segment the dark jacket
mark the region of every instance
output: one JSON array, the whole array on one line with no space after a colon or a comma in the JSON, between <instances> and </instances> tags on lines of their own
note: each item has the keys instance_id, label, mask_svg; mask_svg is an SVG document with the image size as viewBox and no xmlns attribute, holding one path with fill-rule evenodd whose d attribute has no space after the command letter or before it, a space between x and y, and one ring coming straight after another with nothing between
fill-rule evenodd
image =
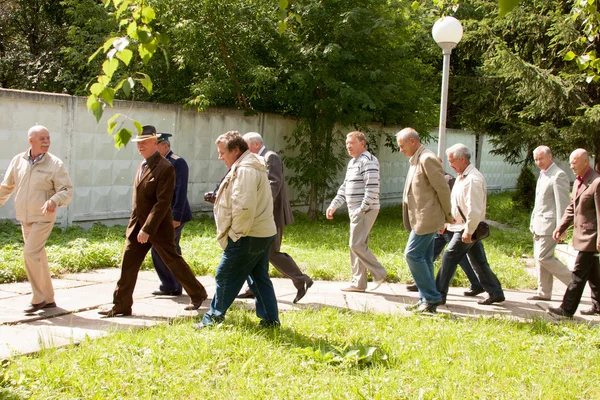
<instances>
[{"instance_id":1,"label":"dark jacket","mask_svg":"<svg viewBox=\"0 0 600 400\"><path fill-rule=\"evenodd\" d=\"M266 148L262 155L265 159L267 167L268 177L270 184L274 203L273 206L273 212L275 223L278 228L281 228L294 222L292 211L288 197L284 171L284 166L282 161L278 154Z\"/></svg>"},{"instance_id":2,"label":"dark jacket","mask_svg":"<svg viewBox=\"0 0 600 400\"><path fill-rule=\"evenodd\" d=\"M171 205L173 220L183 223L190 221L192 218L192 212L187 197L188 185L189 169L185 160L171 151L164 157L172 164L175 169L176 180L174 193Z\"/></svg>"}]
</instances>

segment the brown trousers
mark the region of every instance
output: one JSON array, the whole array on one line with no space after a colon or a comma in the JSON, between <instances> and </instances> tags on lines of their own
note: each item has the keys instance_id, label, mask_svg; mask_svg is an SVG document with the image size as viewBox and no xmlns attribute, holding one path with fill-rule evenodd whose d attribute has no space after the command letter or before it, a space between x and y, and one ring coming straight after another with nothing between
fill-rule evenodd
<instances>
[{"instance_id":1,"label":"brown trousers","mask_svg":"<svg viewBox=\"0 0 600 400\"><path fill-rule=\"evenodd\" d=\"M137 235L140 229L138 225L127 239L126 237L125 248L123 254L121 268L121 275L113 295L114 310L123 311L130 309L133 303L133 294L139 271L146 255L153 245L156 250L165 264L181 284L191 298L191 302L197 304L206 299L207 293L203 285L197 280L188 264L185 261L177 252L173 236L170 240L161 241L153 240L151 235L149 241L143 244L137 241Z\"/></svg>"},{"instance_id":2,"label":"brown trousers","mask_svg":"<svg viewBox=\"0 0 600 400\"><path fill-rule=\"evenodd\" d=\"M53 228L54 222L21 222L22 231L24 242L24 248L23 253L27 276L32 288L32 296L31 304L37 304L43 302L49 303L54 302L54 291L51 279L45 247L46 242Z\"/></svg>"}]
</instances>

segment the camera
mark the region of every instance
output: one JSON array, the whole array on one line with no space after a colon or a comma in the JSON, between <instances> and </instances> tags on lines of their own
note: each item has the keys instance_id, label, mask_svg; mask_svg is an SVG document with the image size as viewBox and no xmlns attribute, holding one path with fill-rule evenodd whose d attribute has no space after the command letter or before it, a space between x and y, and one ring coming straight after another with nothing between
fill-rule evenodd
<instances>
[{"instance_id":1,"label":"camera","mask_svg":"<svg viewBox=\"0 0 600 400\"><path fill-rule=\"evenodd\" d=\"M215 203L216 199L216 194L213 192L206 192L204 195L204 201L211 203Z\"/></svg>"}]
</instances>

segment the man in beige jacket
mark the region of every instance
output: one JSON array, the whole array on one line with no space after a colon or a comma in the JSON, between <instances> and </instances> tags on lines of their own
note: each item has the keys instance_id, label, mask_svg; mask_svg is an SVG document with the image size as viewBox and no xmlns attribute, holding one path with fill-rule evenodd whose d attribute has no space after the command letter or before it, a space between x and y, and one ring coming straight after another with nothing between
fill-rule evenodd
<instances>
[{"instance_id":1,"label":"man in beige jacket","mask_svg":"<svg viewBox=\"0 0 600 400\"><path fill-rule=\"evenodd\" d=\"M51 232L56 219L56 208L67 206L72 199L72 185L68 174L61 160L48 152L50 145L50 135L48 129L40 125L36 125L29 129L28 134L30 149L14 157L8 167L0 188L0 206L4 205L13 192L15 192L14 202L16 211L16 217L21 223L24 242L24 259L27 275L32 287L33 296L30 307L25 310L26 313L32 313L44 308L56 307L53 288L45 248L45 244Z\"/></svg>"},{"instance_id":2,"label":"man in beige jacket","mask_svg":"<svg viewBox=\"0 0 600 400\"><path fill-rule=\"evenodd\" d=\"M216 289L209 309L200 323L192 326L197 329L220 323L247 279L255 297L256 314L261 320L260 325L266 327L275 327L279 325L278 308L273 286L268 274L269 250L275 238L277 231L273 215L273 199L264 159L249 151L247 143L237 131L230 131L220 136L216 141L219 156L229 171L219 186L214 207L214 212L217 231L217 240L223 250L222 256L215 275Z\"/></svg>"}]
</instances>

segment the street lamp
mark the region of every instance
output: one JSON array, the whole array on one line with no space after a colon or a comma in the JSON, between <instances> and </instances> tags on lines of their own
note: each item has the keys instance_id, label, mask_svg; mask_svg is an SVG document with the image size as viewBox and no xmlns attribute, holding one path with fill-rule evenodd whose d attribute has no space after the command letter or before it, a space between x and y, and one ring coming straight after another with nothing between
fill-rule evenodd
<instances>
[{"instance_id":1,"label":"street lamp","mask_svg":"<svg viewBox=\"0 0 600 400\"><path fill-rule=\"evenodd\" d=\"M443 154L445 150L446 117L447 113L448 82L449 76L450 57L452 50L461 40L463 33L462 25L456 18L449 16L445 16L436 21L432 29L432 35L437 44L443 49L443 70L441 96L438 147L438 156L443 159Z\"/></svg>"}]
</instances>

